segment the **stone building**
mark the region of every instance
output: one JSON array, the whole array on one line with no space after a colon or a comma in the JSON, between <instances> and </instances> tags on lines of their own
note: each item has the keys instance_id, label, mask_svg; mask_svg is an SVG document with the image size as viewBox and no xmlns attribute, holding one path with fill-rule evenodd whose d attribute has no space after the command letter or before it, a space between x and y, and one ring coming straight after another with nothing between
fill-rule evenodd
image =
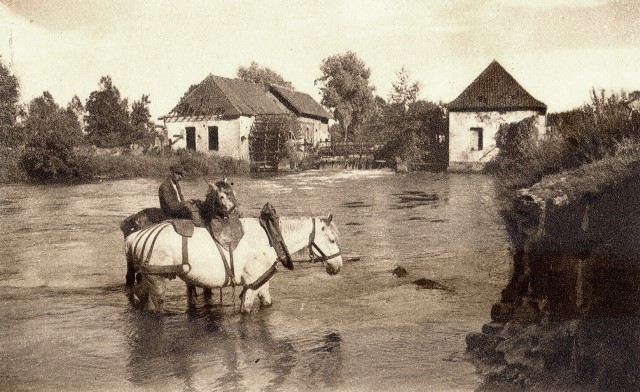
<instances>
[{"instance_id":1,"label":"stone building","mask_svg":"<svg viewBox=\"0 0 640 392\"><path fill-rule=\"evenodd\" d=\"M290 116L290 111L276 99L263 91L258 85L240 80L209 75L174 107L167 115L163 116L168 138L172 149L185 149L217 154L243 160L249 160L249 135L256 119L269 116Z\"/></svg>"},{"instance_id":2,"label":"stone building","mask_svg":"<svg viewBox=\"0 0 640 392\"><path fill-rule=\"evenodd\" d=\"M446 106L449 111L449 170L454 171L480 170L499 151L496 147L496 134L501 124L517 122L529 117L534 117L539 138L545 134L545 116L547 108L545 104L531 96L498 62L494 60L458 97Z\"/></svg>"}]
</instances>

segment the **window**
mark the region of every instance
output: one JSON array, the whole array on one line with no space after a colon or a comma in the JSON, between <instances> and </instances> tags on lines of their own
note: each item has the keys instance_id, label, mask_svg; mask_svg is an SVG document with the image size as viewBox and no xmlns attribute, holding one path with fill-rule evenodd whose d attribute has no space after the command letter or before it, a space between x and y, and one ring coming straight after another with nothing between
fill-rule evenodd
<instances>
[{"instance_id":1,"label":"window","mask_svg":"<svg viewBox=\"0 0 640 392\"><path fill-rule=\"evenodd\" d=\"M186 148L189 150L196 150L196 140L195 135L196 137L196 131L195 127L186 127Z\"/></svg>"},{"instance_id":2,"label":"window","mask_svg":"<svg viewBox=\"0 0 640 392\"><path fill-rule=\"evenodd\" d=\"M218 137L218 127L216 126L211 126L209 127L208 128L209 138L208 140L209 150L216 150L216 152L219 148Z\"/></svg>"},{"instance_id":3,"label":"window","mask_svg":"<svg viewBox=\"0 0 640 392\"><path fill-rule=\"evenodd\" d=\"M476 150L480 151L483 150L483 128L476 127L474 128L470 128L471 137L470 138L470 144L471 150Z\"/></svg>"}]
</instances>

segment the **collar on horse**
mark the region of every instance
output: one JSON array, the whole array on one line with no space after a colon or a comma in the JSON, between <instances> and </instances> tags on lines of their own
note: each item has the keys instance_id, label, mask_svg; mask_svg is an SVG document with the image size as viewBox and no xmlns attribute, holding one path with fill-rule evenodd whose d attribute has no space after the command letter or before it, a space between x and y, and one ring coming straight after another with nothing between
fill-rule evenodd
<instances>
[{"instance_id":1,"label":"collar on horse","mask_svg":"<svg viewBox=\"0 0 640 392\"><path fill-rule=\"evenodd\" d=\"M309 255L312 262L321 262L323 263L329 260L341 255L340 251L331 255L327 256L320 248L315 242L315 237L316 229L315 218L312 218L312 231L309 237L309 242L308 246L309 250ZM316 255L313 250L315 249L318 252L320 256Z\"/></svg>"}]
</instances>

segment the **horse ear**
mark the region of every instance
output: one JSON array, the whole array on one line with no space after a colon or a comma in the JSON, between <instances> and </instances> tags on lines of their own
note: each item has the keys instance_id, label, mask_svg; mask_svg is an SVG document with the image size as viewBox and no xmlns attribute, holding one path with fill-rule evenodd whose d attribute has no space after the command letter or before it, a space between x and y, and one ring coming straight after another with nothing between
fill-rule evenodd
<instances>
[{"instance_id":1,"label":"horse ear","mask_svg":"<svg viewBox=\"0 0 640 392\"><path fill-rule=\"evenodd\" d=\"M331 213L330 213L327 218L327 224L331 223L333 217Z\"/></svg>"},{"instance_id":2,"label":"horse ear","mask_svg":"<svg viewBox=\"0 0 640 392\"><path fill-rule=\"evenodd\" d=\"M228 180L226 176L224 176L222 180L224 183L228 183Z\"/></svg>"},{"instance_id":3,"label":"horse ear","mask_svg":"<svg viewBox=\"0 0 640 392\"><path fill-rule=\"evenodd\" d=\"M214 191L217 192L219 190L217 186L214 184L209 184L209 189L210 191Z\"/></svg>"}]
</instances>

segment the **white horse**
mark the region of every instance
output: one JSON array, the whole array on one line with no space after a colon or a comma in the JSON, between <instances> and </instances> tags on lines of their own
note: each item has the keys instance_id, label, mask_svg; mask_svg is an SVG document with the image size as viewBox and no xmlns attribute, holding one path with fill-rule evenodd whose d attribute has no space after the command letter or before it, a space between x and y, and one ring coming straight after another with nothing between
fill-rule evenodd
<instances>
[{"instance_id":1,"label":"white horse","mask_svg":"<svg viewBox=\"0 0 640 392\"><path fill-rule=\"evenodd\" d=\"M187 284L210 289L229 286L242 286L241 301L241 312L250 313L256 294L263 306L270 306L269 280L276 271L278 263L276 252L270 245L268 237L257 218L242 218L241 222L245 234L231 254L214 241L207 229L195 227L192 236L187 239L177 233L170 220L132 233L126 237L125 243L128 267L136 272L136 279L128 279L129 298L135 304L145 306L150 296L156 310L162 310L166 288L166 279L177 276L184 280ZM330 214L327 218L280 218L280 225L283 239L291 254L308 247L311 258L323 262L329 275L336 275L342 267L342 258L339 246L339 234Z\"/></svg>"}]
</instances>

